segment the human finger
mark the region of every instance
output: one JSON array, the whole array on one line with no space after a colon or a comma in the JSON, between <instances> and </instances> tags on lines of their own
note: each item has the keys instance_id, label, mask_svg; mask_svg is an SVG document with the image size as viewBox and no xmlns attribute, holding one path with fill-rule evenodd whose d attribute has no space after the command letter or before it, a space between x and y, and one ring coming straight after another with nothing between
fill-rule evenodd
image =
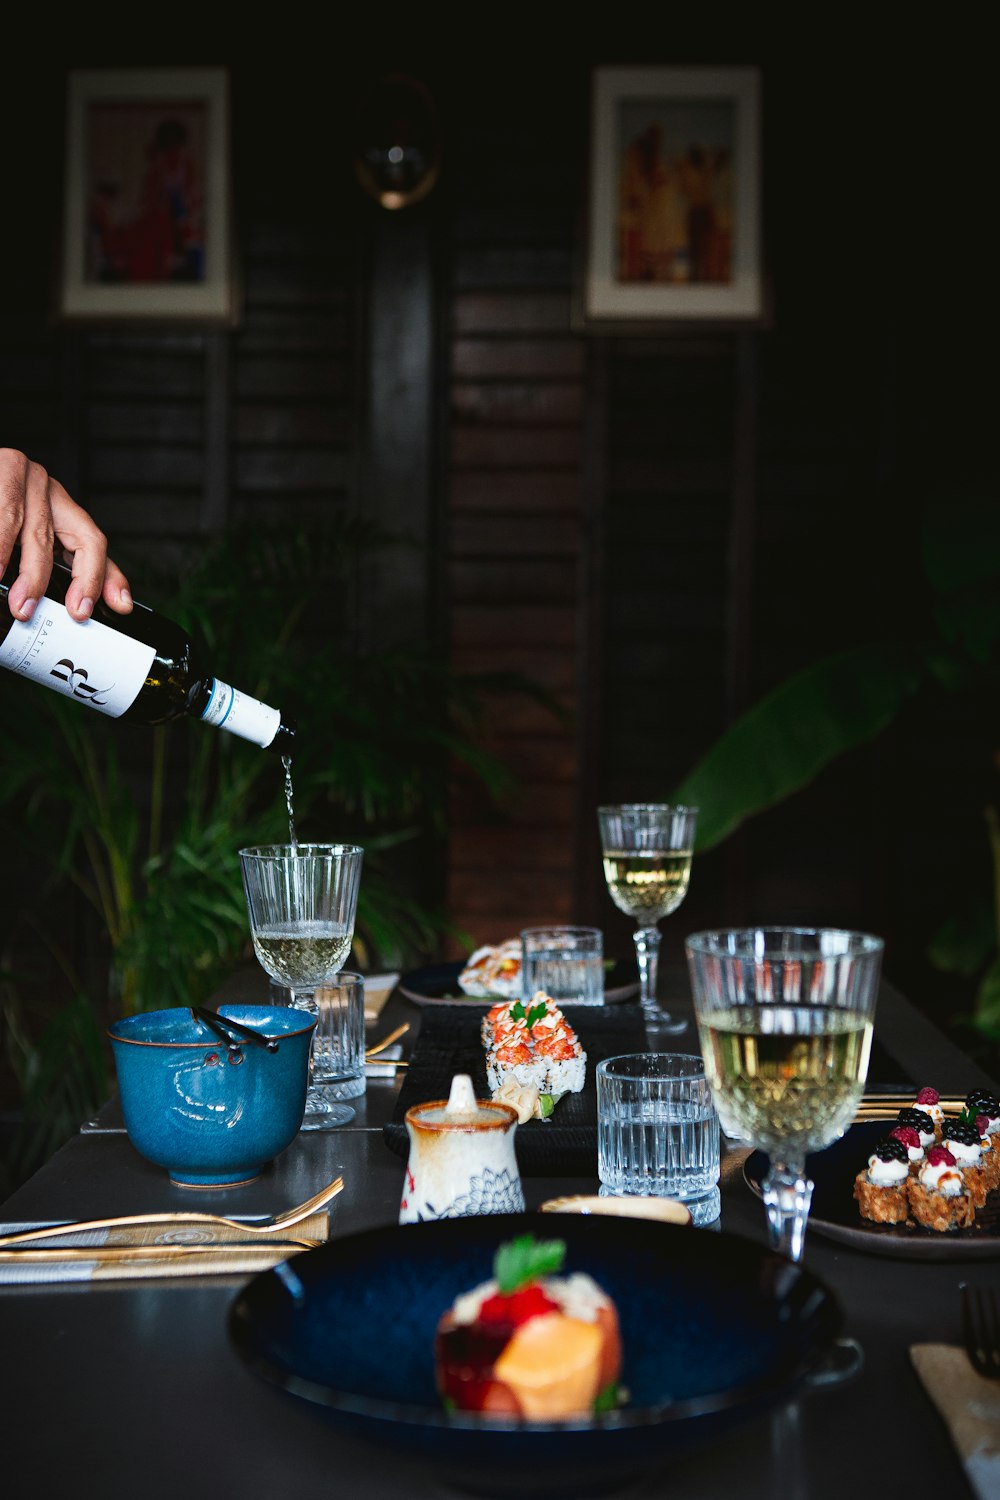
<instances>
[{"instance_id":1,"label":"human finger","mask_svg":"<svg viewBox=\"0 0 1000 1500\"><path fill-rule=\"evenodd\" d=\"M5 523L9 528L16 519L18 524L10 545L15 541L20 545L19 574L9 589L8 602L11 613L18 619L27 621L33 614L38 600L45 592L51 573L53 558L52 520L48 496L49 476L42 466L24 458L24 465L15 465L15 479L4 497Z\"/></svg>"},{"instance_id":2,"label":"human finger","mask_svg":"<svg viewBox=\"0 0 1000 1500\"><path fill-rule=\"evenodd\" d=\"M133 604L125 575L107 558L107 538L86 511L74 501L59 481L51 480L49 494L55 534L71 567L72 577L66 592L66 607L71 616L81 620L89 617L97 599L103 597L110 607L121 613L129 612Z\"/></svg>"}]
</instances>

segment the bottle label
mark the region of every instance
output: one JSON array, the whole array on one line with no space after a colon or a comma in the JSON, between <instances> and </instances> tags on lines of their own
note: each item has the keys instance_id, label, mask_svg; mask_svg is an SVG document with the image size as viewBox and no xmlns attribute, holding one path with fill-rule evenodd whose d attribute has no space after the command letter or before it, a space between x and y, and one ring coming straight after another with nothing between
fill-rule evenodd
<instances>
[{"instance_id":1,"label":"bottle label","mask_svg":"<svg viewBox=\"0 0 1000 1500\"><path fill-rule=\"evenodd\" d=\"M239 691L217 679L213 679L211 696L201 716L202 720L265 748L271 744L280 726L281 718L279 711Z\"/></svg>"},{"instance_id":2,"label":"bottle label","mask_svg":"<svg viewBox=\"0 0 1000 1500\"><path fill-rule=\"evenodd\" d=\"M75 622L62 604L43 597L38 603L30 622L14 621L0 645L0 665L109 716L118 718L131 706L145 682L155 655L155 649L95 620Z\"/></svg>"}]
</instances>

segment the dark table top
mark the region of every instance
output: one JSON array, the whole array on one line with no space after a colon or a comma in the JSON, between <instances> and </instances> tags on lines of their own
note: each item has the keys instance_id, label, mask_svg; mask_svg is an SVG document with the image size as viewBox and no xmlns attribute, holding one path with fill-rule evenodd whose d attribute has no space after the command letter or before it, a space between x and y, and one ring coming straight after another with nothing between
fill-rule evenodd
<instances>
[{"instance_id":1,"label":"dark table top","mask_svg":"<svg viewBox=\"0 0 1000 1500\"><path fill-rule=\"evenodd\" d=\"M403 1458L342 1436L308 1409L266 1387L242 1365L227 1341L226 1313L243 1277L0 1289L0 1424L4 1481L11 1495L65 1491L106 1500L171 1500L192 1488L252 1500L289 1493L444 1500L451 1491L409 1468ZM847 1329L865 1348L865 1366L856 1380L835 1389L808 1392L707 1449L692 1453L626 1494L637 1500L667 1494L769 1500L774 1496L842 1499L845 1492L897 1495L916 1489L957 1497L971 1495L947 1433L909 1363L913 1342L959 1342L959 1283L996 1284L998 1261L929 1262L870 1255L810 1233L804 1260L842 1302ZM252 1216L300 1201L340 1173L347 1186L330 1208L334 1236L396 1221L405 1164L385 1144L381 1127L393 1115L399 1084L373 1080L353 1123L330 1132L303 1132L257 1183L236 1192L199 1193L197 1208ZM112 1102L0 1208L2 1227L193 1205L191 1197L133 1151ZM889 1067L912 1081L963 1092L974 1085L996 1086L888 984L879 998L876 1033ZM742 1181L743 1147L728 1147L723 1162L721 1231L766 1241L762 1207ZM597 1177L528 1177L523 1182L528 1209L559 1193L597 1191ZM395 994L371 1031L379 1037L404 1018L418 1031L421 1010ZM661 987L672 1011L686 1009L686 985L668 972ZM873 1431L890 1435L870 1446L862 1440Z\"/></svg>"}]
</instances>

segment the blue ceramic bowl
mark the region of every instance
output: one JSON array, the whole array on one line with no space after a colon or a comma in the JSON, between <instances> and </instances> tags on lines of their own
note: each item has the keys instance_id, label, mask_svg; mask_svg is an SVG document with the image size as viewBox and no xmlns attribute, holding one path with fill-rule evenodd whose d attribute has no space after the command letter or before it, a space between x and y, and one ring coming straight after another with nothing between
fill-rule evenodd
<instances>
[{"instance_id":1,"label":"blue ceramic bowl","mask_svg":"<svg viewBox=\"0 0 1000 1500\"><path fill-rule=\"evenodd\" d=\"M246 1043L230 1051L183 1007L143 1013L115 1021L109 1028L124 1121L133 1146L150 1161L167 1169L171 1180L182 1186L213 1188L241 1185L259 1176L264 1166L291 1143L301 1126L305 1108L310 1045L315 1021L298 1009L247 1005L224 1005L218 1011L279 1041L275 1053Z\"/></svg>"},{"instance_id":2,"label":"blue ceramic bowl","mask_svg":"<svg viewBox=\"0 0 1000 1500\"><path fill-rule=\"evenodd\" d=\"M230 1305L229 1336L246 1366L289 1397L310 1403L352 1436L396 1449L466 1494L583 1496L623 1487L760 1414L790 1393L830 1347L839 1329L840 1312L829 1290L807 1270L740 1236L642 1220L530 1213L443 1220L372 1230L341 1238L253 1278ZM539 1424L444 1411L436 1390L433 1353L436 1324L455 1298L489 1278L498 1245L528 1232L566 1241L565 1271L588 1271L616 1301L621 1329L627 1403L616 1412L587 1420Z\"/></svg>"}]
</instances>

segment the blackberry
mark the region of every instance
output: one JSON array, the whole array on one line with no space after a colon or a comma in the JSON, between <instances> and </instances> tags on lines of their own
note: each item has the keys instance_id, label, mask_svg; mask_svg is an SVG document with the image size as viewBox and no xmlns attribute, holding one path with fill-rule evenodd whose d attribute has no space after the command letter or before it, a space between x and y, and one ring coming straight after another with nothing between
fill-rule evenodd
<instances>
[{"instance_id":1,"label":"blackberry","mask_svg":"<svg viewBox=\"0 0 1000 1500\"><path fill-rule=\"evenodd\" d=\"M965 1101L967 1108L975 1114L984 1114L991 1118L997 1118L1000 1114L1000 1102L997 1097L984 1089L974 1089L966 1097Z\"/></svg>"},{"instance_id":2,"label":"blackberry","mask_svg":"<svg viewBox=\"0 0 1000 1500\"><path fill-rule=\"evenodd\" d=\"M900 1140L889 1137L875 1144L872 1154L884 1162L896 1161L908 1164L909 1159L906 1147Z\"/></svg>"},{"instance_id":3,"label":"blackberry","mask_svg":"<svg viewBox=\"0 0 1000 1500\"><path fill-rule=\"evenodd\" d=\"M982 1142L979 1133L974 1123L958 1120L947 1124L944 1134L946 1140L967 1146L978 1145Z\"/></svg>"},{"instance_id":4,"label":"blackberry","mask_svg":"<svg viewBox=\"0 0 1000 1500\"><path fill-rule=\"evenodd\" d=\"M927 1112L913 1107L906 1107L899 1111L896 1123L903 1126L909 1126L925 1133L933 1129L933 1125Z\"/></svg>"}]
</instances>

